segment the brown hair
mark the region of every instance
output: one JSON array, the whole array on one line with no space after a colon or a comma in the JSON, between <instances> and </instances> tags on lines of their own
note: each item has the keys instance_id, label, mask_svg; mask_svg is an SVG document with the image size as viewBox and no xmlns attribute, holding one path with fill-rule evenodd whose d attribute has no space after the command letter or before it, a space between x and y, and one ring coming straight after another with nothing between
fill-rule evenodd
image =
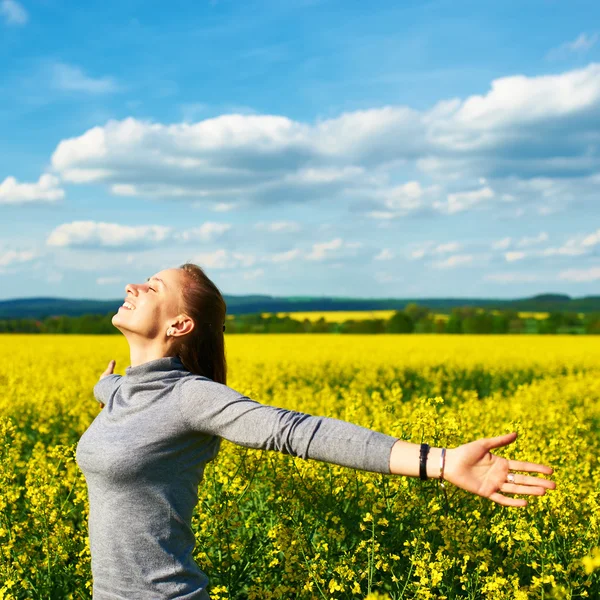
<instances>
[{"instance_id":1,"label":"brown hair","mask_svg":"<svg viewBox=\"0 0 600 600\"><path fill-rule=\"evenodd\" d=\"M178 267L184 271L184 283L182 287L181 294L183 305L181 310L194 320L194 329L189 335L183 336L178 347L178 354L185 368L192 373L204 376L218 383L226 384L227 370L225 352L223 327L225 323L226 304L221 292L198 265L191 263L186 263Z\"/></svg>"}]
</instances>

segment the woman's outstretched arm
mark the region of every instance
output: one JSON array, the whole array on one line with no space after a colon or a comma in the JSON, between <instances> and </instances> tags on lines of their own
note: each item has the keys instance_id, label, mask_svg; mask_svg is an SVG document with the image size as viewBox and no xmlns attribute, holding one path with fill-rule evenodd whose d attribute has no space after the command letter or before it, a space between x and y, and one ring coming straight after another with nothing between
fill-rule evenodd
<instances>
[{"instance_id":1,"label":"woman's outstretched arm","mask_svg":"<svg viewBox=\"0 0 600 600\"><path fill-rule=\"evenodd\" d=\"M212 434L243 446L277 451L306 459L312 459L358 469L396 475L419 476L420 444L413 444L385 434L338 419L317 416L262 404L225 385L198 376L185 381L176 397L176 404L189 428L195 432ZM511 443L517 438L515 433L495 438L481 439L446 451L443 479L470 492L509 506L525 506L527 501L504 496L498 492L543 495L547 489L554 489L555 482L516 474L514 483L505 483L509 470L532 471L551 474L552 468L541 465L504 459L488 452L493 448ZM426 464L428 477L439 477L441 448L431 448Z\"/></svg>"},{"instance_id":2,"label":"woman's outstretched arm","mask_svg":"<svg viewBox=\"0 0 600 600\"><path fill-rule=\"evenodd\" d=\"M548 475L553 474L553 468L544 465L528 462L505 459L491 453L492 449L510 444L516 440L518 434L514 432L491 438L484 438L453 448L446 449L443 479L474 494L488 498L497 503L507 506L522 507L527 505L527 500L508 497L501 493L533 495L544 495L547 489L553 490L557 487L554 481L520 474L513 474L514 482L507 482L507 476L510 471L521 471L542 473ZM394 474L419 477L420 453L420 445L398 440L392 448L390 459L390 472ZM440 478L442 448L431 447L426 462L427 478Z\"/></svg>"}]
</instances>

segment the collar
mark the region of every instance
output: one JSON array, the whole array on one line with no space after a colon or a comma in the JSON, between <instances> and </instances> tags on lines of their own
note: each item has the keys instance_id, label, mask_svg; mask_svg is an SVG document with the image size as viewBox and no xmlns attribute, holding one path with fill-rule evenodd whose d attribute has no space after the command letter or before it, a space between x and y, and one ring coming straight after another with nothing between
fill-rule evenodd
<instances>
[{"instance_id":1,"label":"collar","mask_svg":"<svg viewBox=\"0 0 600 600\"><path fill-rule=\"evenodd\" d=\"M130 366L125 369L125 375L127 382L135 383L139 383L172 377L178 377L189 373L178 356L168 356L152 360L141 364L134 367Z\"/></svg>"}]
</instances>

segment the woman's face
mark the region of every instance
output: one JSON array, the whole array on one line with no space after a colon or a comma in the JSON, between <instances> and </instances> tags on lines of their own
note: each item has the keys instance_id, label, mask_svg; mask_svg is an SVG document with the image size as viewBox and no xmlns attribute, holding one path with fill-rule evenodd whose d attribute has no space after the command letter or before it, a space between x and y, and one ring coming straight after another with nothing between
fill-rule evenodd
<instances>
[{"instance_id":1,"label":"woman's face","mask_svg":"<svg viewBox=\"0 0 600 600\"><path fill-rule=\"evenodd\" d=\"M173 333L186 333L191 325L189 318L180 313L181 305L181 298L180 291L183 284L184 273L180 268L165 269L148 278L146 282L138 284L127 284L125 288L126 294L125 301L112 318L112 324L125 334L129 332L153 340L166 340L167 329L173 329Z\"/></svg>"}]
</instances>

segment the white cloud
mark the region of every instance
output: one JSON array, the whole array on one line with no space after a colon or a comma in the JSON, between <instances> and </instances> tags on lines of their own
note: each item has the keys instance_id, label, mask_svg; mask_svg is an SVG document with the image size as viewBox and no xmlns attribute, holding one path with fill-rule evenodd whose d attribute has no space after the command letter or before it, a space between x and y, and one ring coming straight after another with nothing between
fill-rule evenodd
<instances>
[{"instance_id":1,"label":"white cloud","mask_svg":"<svg viewBox=\"0 0 600 600\"><path fill-rule=\"evenodd\" d=\"M0 267L6 267L18 263L28 262L39 256L35 250L14 250L10 249L2 252L0 252Z\"/></svg>"},{"instance_id":2,"label":"white cloud","mask_svg":"<svg viewBox=\"0 0 600 600\"><path fill-rule=\"evenodd\" d=\"M80 67L61 63L53 63L50 67L50 74L53 87L62 91L75 92L81 92L91 94L104 94L114 92L118 90L118 86L115 80L111 77L94 78L86 75Z\"/></svg>"},{"instance_id":3,"label":"white cloud","mask_svg":"<svg viewBox=\"0 0 600 600\"><path fill-rule=\"evenodd\" d=\"M463 245L458 242L448 242L437 244L433 241L430 240L423 243L420 248L414 250L409 253L409 257L413 259L420 259L428 256L445 254L459 251Z\"/></svg>"},{"instance_id":4,"label":"white cloud","mask_svg":"<svg viewBox=\"0 0 600 600\"><path fill-rule=\"evenodd\" d=\"M226 212L230 211L234 209L236 205L236 203L232 202L218 202L213 205L212 209L216 212ZM202 206L202 204L199 205Z\"/></svg>"},{"instance_id":5,"label":"white cloud","mask_svg":"<svg viewBox=\"0 0 600 600\"><path fill-rule=\"evenodd\" d=\"M512 262L524 259L526 255L526 253L521 251L509 251L511 252L506 252L504 255L507 262Z\"/></svg>"},{"instance_id":6,"label":"white cloud","mask_svg":"<svg viewBox=\"0 0 600 600\"><path fill-rule=\"evenodd\" d=\"M567 240L561 247L550 247L540 251L540 256L580 256L588 253L590 245L589 243L585 244L584 242L590 239L590 235L583 238L581 235Z\"/></svg>"},{"instance_id":7,"label":"white cloud","mask_svg":"<svg viewBox=\"0 0 600 600\"><path fill-rule=\"evenodd\" d=\"M581 246L586 247L591 247L600 244L600 229L597 229L596 231L586 236L581 242Z\"/></svg>"},{"instance_id":8,"label":"white cloud","mask_svg":"<svg viewBox=\"0 0 600 600\"><path fill-rule=\"evenodd\" d=\"M208 242L213 240L216 238L221 236L226 232L231 229L232 225L227 223L205 222L201 226L183 231L184 232L176 232L174 235L175 239L180 240L185 242L197 240Z\"/></svg>"},{"instance_id":9,"label":"white cloud","mask_svg":"<svg viewBox=\"0 0 600 600\"><path fill-rule=\"evenodd\" d=\"M39 179L37 183L20 183L13 177L7 177L0 185L0 204L23 204L31 202L52 202L64 198L65 193L59 186L59 178L50 174L43 174Z\"/></svg>"},{"instance_id":10,"label":"white cloud","mask_svg":"<svg viewBox=\"0 0 600 600\"><path fill-rule=\"evenodd\" d=\"M279 263L288 262L295 259L300 257L301 253L300 249L291 249L291 250L279 253L276 253L270 256L269 260L274 263Z\"/></svg>"},{"instance_id":11,"label":"white cloud","mask_svg":"<svg viewBox=\"0 0 600 600\"><path fill-rule=\"evenodd\" d=\"M229 269L241 267L248 267L255 264L256 260L254 255L237 252L232 252L226 249L220 249L210 252L197 254L192 261L203 267L218 269Z\"/></svg>"},{"instance_id":12,"label":"white cloud","mask_svg":"<svg viewBox=\"0 0 600 600\"><path fill-rule=\"evenodd\" d=\"M28 14L24 7L20 3L15 0L1 0L0 5L0 15L4 18L6 23L10 25L25 25L28 21Z\"/></svg>"},{"instance_id":13,"label":"white cloud","mask_svg":"<svg viewBox=\"0 0 600 600\"><path fill-rule=\"evenodd\" d=\"M548 240L550 238L546 232L539 232L541 233L534 237L528 237L526 236L521 238L516 244L516 246L521 248L524 247L529 247L535 245L540 244Z\"/></svg>"},{"instance_id":14,"label":"white cloud","mask_svg":"<svg viewBox=\"0 0 600 600\"><path fill-rule=\"evenodd\" d=\"M446 202L434 201L432 206L441 212L452 214L470 209L486 200L494 198L494 191L487 186L476 190L448 194Z\"/></svg>"},{"instance_id":15,"label":"white cloud","mask_svg":"<svg viewBox=\"0 0 600 600\"><path fill-rule=\"evenodd\" d=\"M568 269L559 273L558 278L560 279L578 283L582 283L599 280L600 278L600 267L592 267L585 269Z\"/></svg>"},{"instance_id":16,"label":"white cloud","mask_svg":"<svg viewBox=\"0 0 600 600\"><path fill-rule=\"evenodd\" d=\"M587 52L595 45L599 38L598 32L596 32L589 35L584 32L579 35L575 40L564 43L548 52L547 58L551 60L565 58L575 53L578 54L583 54Z\"/></svg>"},{"instance_id":17,"label":"white cloud","mask_svg":"<svg viewBox=\"0 0 600 600\"><path fill-rule=\"evenodd\" d=\"M374 258L374 260L389 260L394 258L394 254L390 249L386 248L381 250L379 254L377 254Z\"/></svg>"},{"instance_id":18,"label":"white cloud","mask_svg":"<svg viewBox=\"0 0 600 600\"><path fill-rule=\"evenodd\" d=\"M312 250L309 254L305 255L308 260L323 260L328 252L341 248L343 244L342 238L336 238L328 242L321 242L313 244Z\"/></svg>"},{"instance_id":19,"label":"white cloud","mask_svg":"<svg viewBox=\"0 0 600 600\"><path fill-rule=\"evenodd\" d=\"M57 247L80 247L97 248L104 247L117 248L124 247L141 250L168 243L179 243L183 244L197 241L209 242L222 236L231 229L232 224L206 221L202 225L181 231L169 226L153 225L130 226L112 223L89 221L76 221L58 226L48 235L47 245Z\"/></svg>"},{"instance_id":20,"label":"white cloud","mask_svg":"<svg viewBox=\"0 0 600 600\"><path fill-rule=\"evenodd\" d=\"M290 233L297 232L302 228L298 222L290 221L275 221L273 222L258 222L253 226L259 230L264 230L277 233L279 232L284 233Z\"/></svg>"},{"instance_id":21,"label":"white cloud","mask_svg":"<svg viewBox=\"0 0 600 600\"><path fill-rule=\"evenodd\" d=\"M486 206L510 209L514 215L523 215L523 205L538 202L538 214L557 212L568 202L591 202L594 174L600 172L600 157L593 147L600 132L595 115L600 114L600 64L593 63L582 69L535 77L511 76L494 80L486 94L441 101L429 111L418 111L402 105L345 113L333 118L304 123L276 115L227 114L193 123L162 124L130 118L106 123L59 143L52 156L52 168L66 183L104 183L113 194L168 199L184 199L196 206L224 212L245 204L275 206L288 203L353 202L363 214L384 222L418 213L451 215ZM87 88L87 79L91 80L90 90L110 89L112 80L93 80L82 73L73 87ZM422 180L413 178L415 172L424 174Z\"/></svg>"},{"instance_id":22,"label":"white cloud","mask_svg":"<svg viewBox=\"0 0 600 600\"><path fill-rule=\"evenodd\" d=\"M542 281L544 280L538 274L526 273L497 273L495 274L487 274L483 276L484 280L503 284L522 283L528 283Z\"/></svg>"},{"instance_id":23,"label":"white cloud","mask_svg":"<svg viewBox=\"0 0 600 600\"><path fill-rule=\"evenodd\" d=\"M453 255L444 260L432 262L431 265L432 267L440 269L452 268L457 267L463 265L471 264L474 258L473 255L466 255Z\"/></svg>"},{"instance_id":24,"label":"white cloud","mask_svg":"<svg viewBox=\"0 0 600 600\"><path fill-rule=\"evenodd\" d=\"M153 225L143 226L128 226L111 223L88 221L76 221L58 226L50 234L46 242L48 246L63 247L92 246L112 247L131 246L145 247L167 240L173 228Z\"/></svg>"},{"instance_id":25,"label":"white cloud","mask_svg":"<svg viewBox=\"0 0 600 600\"><path fill-rule=\"evenodd\" d=\"M511 237L506 237L492 243L492 249L498 250L502 250L506 249L510 246L511 242Z\"/></svg>"}]
</instances>

